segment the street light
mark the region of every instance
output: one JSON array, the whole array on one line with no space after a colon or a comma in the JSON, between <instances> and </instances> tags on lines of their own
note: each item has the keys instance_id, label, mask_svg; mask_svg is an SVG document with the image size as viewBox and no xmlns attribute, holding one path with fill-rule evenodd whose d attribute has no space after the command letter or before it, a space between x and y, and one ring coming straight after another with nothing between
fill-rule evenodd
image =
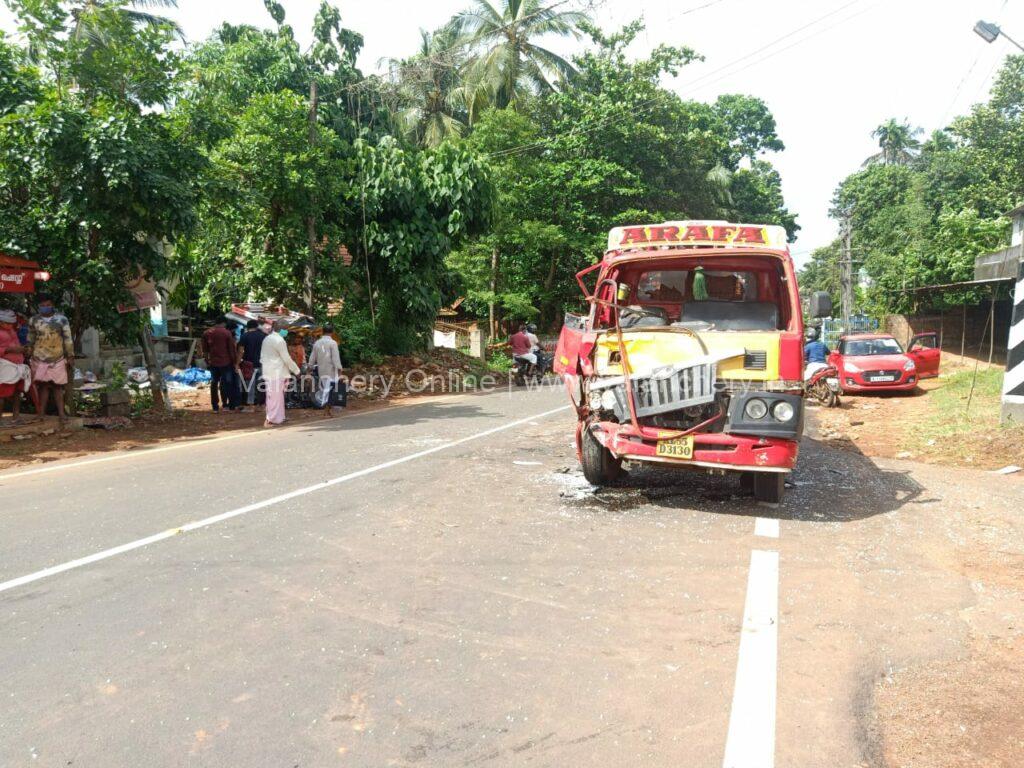
<instances>
[{"instance_id":1,"label":"street light","mask_svg":"<svg viewBox=\"0 0 1024 768\"><path fill-rule=\"evenodd\" d=\"M974 27L974 32L988 43L992 43L1001 35L1019 49L1024 51L1024 47L1019 43L1004 32L997 24L979 20Z\"/></svg>"}]
</instances>

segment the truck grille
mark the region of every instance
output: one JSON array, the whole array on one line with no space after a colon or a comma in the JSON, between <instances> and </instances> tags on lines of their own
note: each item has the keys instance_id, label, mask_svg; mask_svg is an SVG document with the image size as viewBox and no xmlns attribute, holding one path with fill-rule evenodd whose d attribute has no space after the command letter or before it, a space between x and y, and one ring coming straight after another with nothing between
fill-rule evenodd
<instances>
[{"instance_id":1,"label":"truck grille","mask_svg":"<svg viewBox=\"0 0 1024 768\"><path fill-rule=\"evenodd\" d=\"M764 350L745 350L744 359L744 368L750 370L765 370L767 366L767 352Z\"/></svg>"},{"instance_id":2,"label":"truck grille","mask_svg":"<svg viewBox=\"0 0 1024 768\"><path fill-rule=\"evenodd\" d=\"M635 376L631 379L634 391L638 418L645 417L689 407L713 403L716 394L714 385L717 374L717 362L706 362L695 365L666 367L646 376ZM628 418L629 413L624 382L612 386L616 401L615 413L620 420Z\"/></svg>"}]
</instances>

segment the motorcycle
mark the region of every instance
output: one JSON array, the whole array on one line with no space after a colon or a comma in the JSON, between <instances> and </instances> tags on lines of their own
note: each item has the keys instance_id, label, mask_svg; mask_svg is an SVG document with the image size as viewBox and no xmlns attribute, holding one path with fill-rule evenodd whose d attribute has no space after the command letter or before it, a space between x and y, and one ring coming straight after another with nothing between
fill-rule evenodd
<instances>
[{"instance_id":1,"label":"motorcycle","mask_svg":"<svg viewBox=\"0 0 1024 768\"><path fill-rule=\"evenodd\" d=\"M807 395L814 398L826 407L832 408L840 406L840 388L839 373L835 366L825 365L812 372L805 382L805 391Z\"/></svg>"},{"instance_id":2,"label":"motorcycle","mask_svg":"<svg viewBox=\"0 0 1024 768\"><path fill-rule=\"evenodd\" d=\"M538 362L534 363L528 359L520 356L513 356L512 361L511 375L517 386L524 386L528 383L539 383L552 369L552 361L548 355L538 350L535 354Z\"/></svg>"}]
</instances>

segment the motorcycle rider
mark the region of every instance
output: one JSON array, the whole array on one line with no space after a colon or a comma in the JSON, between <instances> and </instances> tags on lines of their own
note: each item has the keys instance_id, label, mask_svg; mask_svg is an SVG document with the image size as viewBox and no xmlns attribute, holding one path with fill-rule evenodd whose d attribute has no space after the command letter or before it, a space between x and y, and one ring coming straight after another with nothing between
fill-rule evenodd
<instances>
[{"instance_id":1,"label":"motorcycle rider","mask_svg":"<svg viewBox=\"0 0 1024 768\"><path fill-rule=\"evenodd\" d=\"M530 342L531 346L531 351L534 355L536 359L535 363L540 372L544 372L547 369L549 361L547 356L543 351L537 333L537 326L531 323L526 326L526 335Z\"/></svg>"},{"instance_id":2,"label":"motorcycle rider","mask_svg":"<svg viewBox=\"0 0 1024 768\"><path fill-rule=\"evenodd\" d=\"M527 333L527 328L525 324L521 324L518 328L517 333L513 334L510 339L511 352L514 358L518 358L526 361L533 365L537 365L537 357L534 351L534 342Z\"/></svg>"},{"instance_id":3,"label":"motorcycle rider","mask_svg":"<svg viewBox=\"0 0 1024 768\"><path fill-rule=\"evenodd\" d=\"M820 333L818 328L814 327L809 327L806 333L806 341L804 349L805 360L806 366L804 376L806 382L816 372L827 366L827 359L830 351L826 344L820 340Z\"/></svg>"}]
</instances>

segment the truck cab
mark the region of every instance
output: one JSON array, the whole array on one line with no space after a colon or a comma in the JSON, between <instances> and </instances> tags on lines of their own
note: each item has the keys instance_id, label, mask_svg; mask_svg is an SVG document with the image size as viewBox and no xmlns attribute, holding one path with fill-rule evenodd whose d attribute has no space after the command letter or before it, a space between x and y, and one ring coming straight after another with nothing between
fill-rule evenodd
<instances>
[{"instance_id":1,"label":"truck cab","mask_svg":"<svg viewBox=\"0 0 1024 768\"><path fill-rule=\"evenodd\" d=\"M656 463L694 470L736 473L760 501L780 502L786 474L795 467L803 425L803 319L793 264L782 227L710 221L685 221L614 228L610 233L603 260L576 275L590 308L588 315L567 316L555 355L555 371L562 375L578 415L577 448L586 479L597 486L614 481L623 461Z\"/></svg>"}]
</instances>

